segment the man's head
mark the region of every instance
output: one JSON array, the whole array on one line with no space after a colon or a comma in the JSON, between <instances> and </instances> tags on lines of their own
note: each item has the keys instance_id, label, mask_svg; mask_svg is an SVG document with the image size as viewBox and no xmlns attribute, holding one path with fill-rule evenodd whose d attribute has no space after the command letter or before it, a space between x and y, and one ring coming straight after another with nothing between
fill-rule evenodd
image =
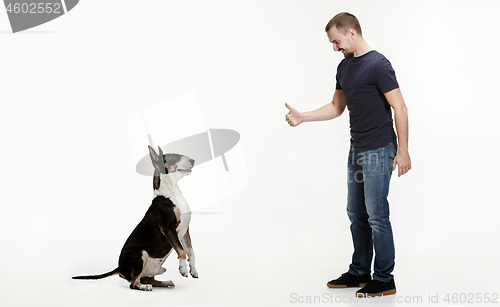
<instances>
[{"instance_id":1,"label":"man's head","mask_svg":"<svg viewBox=\"0 0 500 307\"><path fill-rule=\"evenodd\" d=\"M362 31L358 19L353 15L347 12L343 12L338 14L331 19L326 26L325 30L330 41L333 45L334 51L340 51L344 54L345 58L350 58L354 56L355 46L356 43L359 38L362 38Z\"/></svg>"}]
</instances>

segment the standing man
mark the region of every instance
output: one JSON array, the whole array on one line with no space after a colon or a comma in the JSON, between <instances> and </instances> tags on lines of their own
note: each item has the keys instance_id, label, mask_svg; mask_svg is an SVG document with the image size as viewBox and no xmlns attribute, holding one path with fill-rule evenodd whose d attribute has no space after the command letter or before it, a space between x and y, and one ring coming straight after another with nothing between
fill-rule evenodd
<instances>
[{"instance_id":1,"label":"standing man","mask_svg":"<svg viewBox=\"0 0 500 307\"><path fill-rule=\"evenodd\" d=\"M396 294L396 289L392 273L394 266L395 253L392 230L389 218L389 205L387 199L391 174L398 167L398 176L406 174L411 168L411 162L408 150L408 121L407 110L393 69L389 61L380 53L371 49L363 37L359 22L354 15L347 13L338 13L327 25L325 30L334 50L342 52L345 58L337 67L336 88L332 102L314 111L301 113L286 103L286 107L291 111L286 116L286 120L293 128L304 122L327 120L333 119L341 115L347 105L350 117L351 143L348 161L348 192L347 213L350 220L354 251L349 270L338 278L327 283L328 288L362 287L356 293L357 297L378 296ZM371 269L373 250L375 250L374 273L371 278ZM394 130L391 107L394 111L397 136Z\"/></svg>"}]
</instances>

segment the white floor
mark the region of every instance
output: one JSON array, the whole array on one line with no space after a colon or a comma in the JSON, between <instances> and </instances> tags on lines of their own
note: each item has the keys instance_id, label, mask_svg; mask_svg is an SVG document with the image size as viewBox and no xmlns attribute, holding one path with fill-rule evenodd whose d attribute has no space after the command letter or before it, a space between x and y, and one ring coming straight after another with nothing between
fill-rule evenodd
<instances>
[{"instance_id":1,"label":"white floor","mask_svg":"<svg viewBox=\"0 0 500 307\"><path fill-rule=\"evenodd\" d=\"M168 289L156 288L151 292L131 291L127 282L117 276L95 281L71 280L72 275L104 273L115 268L122 242L112 236L121 237L129 234L114 234L122 229L116 219L110 220L107 226L111 235L90 228L77 233L81 236L77 241L62 232L60 237L37 238L36 233L25 246L4 234L4 251L11 253L12 264L2 271L0 305L6 306L222 306L360 305L370 303L379 303L385 305L422 305L431 304L465 305L489 293L490 298L499 293L497 278L498 269L487 247L481 252L470 251L466 246L460 247L460 238L452 239L430 254L423 241L412 242L396 237L398 249L395 276L398 294L380 299L363 300L354 298L355 289L329 290L325 284L345 271L349 263L351 250L347 216L320 215L301 211L300 207L291 205L288 213L268 208L267 214L259 215L267 204L263 202L252 204L245 199L253 199L248 187L233 198L193 216L191 228L200 279L184 278L177 272L177 260L173 256L164 264L168 271L157 279L174 281L177 287ZM397 223L393 223L396 232L410 233ZM43 252L28 255L31 246Z\"/></svg>"}]
</instances>

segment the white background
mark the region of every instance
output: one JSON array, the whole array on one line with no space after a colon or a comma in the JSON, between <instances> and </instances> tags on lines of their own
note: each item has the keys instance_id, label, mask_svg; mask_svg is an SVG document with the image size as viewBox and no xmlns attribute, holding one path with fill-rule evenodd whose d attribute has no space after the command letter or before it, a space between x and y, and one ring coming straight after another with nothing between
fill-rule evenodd
<instances>
[{"instance_id":1,"label":"white background","mask_svg":"<svg viewBox=\"0 0 500 307\"><path fill-rule=\"evenodd\" d=\"M302 111L317 109L330 101L334 90L336 68L343 54L334 53L323 28L337 12L348 11L359 17L366 42L390 59L409 109L412 170L405 177L393 177L390 193L391 215L396 246L395 278L400 302L421 298L422 305L432 297L443 304L447 294L498 293L499 210L498 116L499 52L497 40L500 8L497 1L173 1L83 1L63 17L27 31L12 35L6 13L0 12L1 191L0 238L0 306L271 306L285 306L320 297L322 306L336 304L325 297L347 302L356 289L332 291L325 284L347 270L352 250L346 206L346 158L349 144L348 113L333 121L307 124L292 129L285 123L285 101ZM151 293L129 290L127 282L115 276L100 281L73 281L70 276L102 273L115 269L122 244L148 208L151 196L151 178L135 173L128 140L128 123L139 111L172 97L196 91L207 127L238 130L247 160L249 183L234 196L193 215L191 230L201 279L185 279L178 274L175 256L166 261L167 273L159 279L173 279L176 289L156 289ZM181 121L190 114L165 114L165 121Z\"/></svg>"}]
</instances>

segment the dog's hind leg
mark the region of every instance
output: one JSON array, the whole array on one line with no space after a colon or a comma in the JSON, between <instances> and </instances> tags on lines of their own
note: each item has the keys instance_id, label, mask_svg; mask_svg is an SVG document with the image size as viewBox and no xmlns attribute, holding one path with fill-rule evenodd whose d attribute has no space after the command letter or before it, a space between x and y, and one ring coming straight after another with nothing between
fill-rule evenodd
<instances>
[{"instance_id":1,"label":"dog's hind leg","mask_svg":"<svg viewBox=\"0 0 500 307\"><path fill-rule=\"evenodd\" d=\"M139 267L135 268L134 276L132 276L132 278L130 286L131 289L135 289L145 291L152 291L152 285L150 284L142 284L141 282L141 278L147 263L148 259L148 254L146 251L142 251L142 257L141 255L142 264L142 268ZM137 263L138 265L141 263Z\"/></svg>"},{"instance_id":2,"label":"dog's hind leg","mask_svg":"<svg viewBox=\"0 0 500 307\"><path fill-rule=\"evenodd\" d=\"M198 273L195 266L195 257L189 232L189 229L188 229L182 240L182 244L185 250L188 257L188 261L190 266L190 273L193 278L198 278Z\"/></svg>"},{"instance_id":3,"label":"dog's hind leg","mask_svg":"<svg viewBox=\"0 0 500 307\"><path fill-rule=\"evenodd\" d=\"M142 277L141 279L141 283L145 284L149 284L153 286L154 287L175 287L175 284L171 281L159 281L157 280L153 277Z\"/></svg>"}]
</instances>

